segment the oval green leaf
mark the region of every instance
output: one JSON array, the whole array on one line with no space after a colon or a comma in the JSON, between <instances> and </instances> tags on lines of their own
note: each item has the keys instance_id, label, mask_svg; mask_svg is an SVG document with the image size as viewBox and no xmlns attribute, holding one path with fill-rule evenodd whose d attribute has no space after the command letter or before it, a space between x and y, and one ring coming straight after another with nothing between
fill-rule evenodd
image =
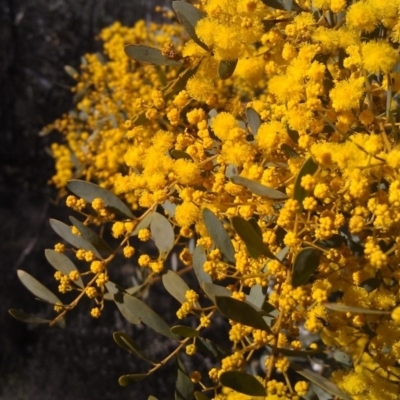
<instances>
[{"instance_id":1,"label":"oval green leaf","mask_svg":"<svg viewBox=\"0 0 400 400\"><path fill-rule=\"evenodd\" d=\"M48 261L55 269L59 271L65 275L69 275L69 273L78 269L69 257L62 253L58 253L54 250L50 249L45 249L45 256ZM78 280L74 282L76 284L83 289L84 285L81 277L79 276Z\"/></svg>"},{"instance_id":2,"label":"oval green leaf","mask_svg":"<svg viewBox=\"0 0 400 400\"><path fill-rule=\"evenodd\" d=\"M77 70L71 66L67 65L64 66L64 71L71 77L74 79L76 79L79 75Z\"/></svg>"},{"instance_id":3,"label":"oval green leaf","mask_svg":"<svg viewBox=\"0 0 400 400\"><path fill-rule=\"evenodd\" d=\"M291 129L287 124L286 131L287 129L287 134L292 141L296 144L298 144L298 141L300 136L298 132L298 131Z\"/></svg>"},{"instance_id":4,"label":"oval green leaf","mask_svg":"<svg viewBox=\"0 0 400 400\"><path fill-rule=\"evenodd\" d=\"M292 147L285 143L284 142L281 146L281 149L285 154L288 158L297 158L301 157L299 155Z\"/></svg>"},{"instance_id":5,"label":"oval green leaf","mask_svg":"<svg viewBox=\"0 0 400 400\"><path fill-rule=\"evenodd\" d=\"M307 197L308 193L301 185L301 181L304 176L309 174L314 175L318 169L318 164L315 163L311 156L304 163L299 172L297 176L295 181L293 194L293 198L298 201L299 205L301 211L303 211L303 200Z\"/></svg>"},{"instance_id":6,"label":"oval green leaf","mask_svg":"<svg viewBox=\"0 0 400 400\"><path fill-rule=\"evenodd\" d=\"M48 324L52 321L51 320L45 319L32 315L30 315L21 310L14 309L10 309L9 311L8 309L9 314L14 318L22 322L28 323L41 324Z\"/></svg>"},{"instance_id":7,"label":"oval green leaf","mask_svg":"<svg viewBox=\"0 0 400 400\"><path fill-rule=\"evenodd\" d=\"M205 339L201 337L196 338L196 343L200 352L206 355L218 359L216 360L220 360L225 357L229 354L231 354L230 350L226 349L219 345L208 339Z\"/></svg>"},{"instance_id":8,"label":"oval green leaf","mask_svg":"<svg viewBox=\"0 0 400 400\"><path fill-rule=\"evenodd\" d=\"M232 223L233 227L245 244L249 254L251 257L256 259L262 255L267 257L271 259L277 259L273 253L269 249L267 245L263 242L262 238L253 227L252 223L247 221L241 217L232 217Z\"/></svg>"},{"instance_id":9,"label":"oval green leaf","mask_svg":"<svg viewBox=\"0 0 400 400\"><path fill-rule=\"evenodd\" d=\"M175 340L179 340L179 337L170 331L170 326L156 313L148 306L140 300L127 294L123 294L123 302L126 306L128 310L138 318L146 325L151 328L158 333L167 337Z\"/></svg>"},{"instance_id":10,"label":"oval green leaf","mask_svg":"<svg viewBox=\"0 0 400 400\"><path fill-rule=\"evenodd\" d=\"M360 307L348 306L344 304L330 303L325 303L324 306L332 311L343 312L347 313L348 312L356 314L362 314L383 315L387 315L392 313L390 311L386 311L369 309L362 308Z\"/></svg>"},{"instance_id":11,"label":"oval green leaf","mask_svg":"<svg viewBox=\"0 0 400 400\"><path fill-rule=\"evenodd\" d=\"M141 322L140 318L130 311L130 310L123 301L123 291L117 285L110 281L108 281L105 285L108 291L104 296L110 295L112 300L114 300L115 304L125 319L132 324L136 325Z\"/></svg>"},{"instance_id":12,"label":"oval green leaf","mask_svg":"<svg viewBox=\"0 0 400 400\"><path fill-rule=\"evenodd\" d=\"M343 351L336 349L333 353L333 358L338 362L344 365L348 368L353 368L354 366L351 356L352 355L350 355Z\"/></svg>"},{"instance_id":13,"label":"oval green leaf","mask_svg":"<svg viewBox=\"0 0 400 400\"><path fill-rule=\"evenodd\" d=\"M170 269L167 273L162 276L162 281L165 288L168 292L170 294L181 303L184 303L186 300L185 295L188 290L190 290L189 286L186 283L178 274L171 270Z\"/></svg>"},{"instance_id":14,"label":"oval green leaf","mask_svg":"<svg viewBox=\"0 0 400 400\"><path fill-rule=\"evenodd\" d=\"M97 254L95 253L98 258L106 258L110 256L113 252L107 243L98 235L91 229L83 224L82 222L71 216L69 218L72 224L78 229L81 234L83 238L93 245L97 251Z\"/></svg>"},{"instance_id":15,"label":"oval green leaf","mask_svg":"<svg viewBox=\"0 0 400 400\"><path fill-rule=\"evenodd\" d=\"M175 215L177 205L174 203L168 200L165 200L161 205L163 208L167 216L168 215L170 217L174 217Z\"/></svg>"},{"instance_id":16,"label":"oval green leaf","mask_svg":"<svg viewBox=\"0 0 400 400\"><path fill-rule=\"evenodd\" d=\"M125 46L125 53L132 59L136 61L155 65L176 66L181 66L183 63L168 58L162 54L161 50L150 46L138 44L134 44Z\"/></svg>"},{"instance_id":17,"label":"oval green leaf","mask_svg":"<svg viewBox=\"0 0 400 400\"><path fill-rule=\"evenodd\" d=\"M238 176L232 176L231 181L235 184L240 185L245 187L254 194L274 200L283 200L288 199L288 196L284 193L275 189L268 187L257 182L244 177Z\"/></svg>"},{"instance_id":18,"label":"oval green leaf","mask_svg":"<svg viewBox=\"0 0 400 400\"><path fill-rule=\"evenodd\" d=\"M260 115L256 112L254 108L250 107L247 107L245 113L246 111L246 116L247 122L250 128L251 132L254 136L256 135L260 126L262 122Z\"/></svg>"},{"instance_id":19,"label":"oval green leaf","mask_svg":"<svg viewBox=\"0 0 400 400\"><path fill-rule=\"evenodd\" d=\"M101 198L103 201L105 206L112 212L118 215L129 218L135 218L128 206L112 193L109 190L102 188L95 184L81 180L71 180L67 183L67 187L76 195L84 199L90 203L96 198Z\"/></svg>"},{"instance_id":20,"label":"oval green leaf","mask_svg":"<svg viewBox=\"0 0 400 400\"><path fill-rule=\"evenodd\" d=\"M144 379L149 375L146 374L127 374L129 375L124 375L119 378L118 381L119 385L124 387L140 381Z\"/></svg>"},{"instance_id":21,"label":"oval green leaf","mask_svg":"<svg viewBox=\"0 0 400 400\"><path fill-rule=\"evenodd\" d=\"M156 246L161 253L166 253L170 251L174 246L175 237L173 228L171 224L168 219L159 213L155 212L151 221L150 226L151 233L154 240Z\"/></svg>"},{"instance_id":22,"label":"oval green leaf","mask_svg":"<svg viewBox=\"0 0 400 400\"><path fill-rule=\"evenodd\" d=\"M74 247L78 249L90 250L97 256L95 257L101 258L101 256L95 247L89 242L80 235L76 235L72 232L71 227L67 225L60 221L54 219L50 219L50 224L53 230L63 239Z\"/></svg>"},{"instance_id":23,"label":"oval green leaf","mask_svg":"<svg viewBox=\"0 0 400 400\"><path fill-rule=\"evenodd\" d=\"M147 229L150 225L153 218L154 212L151 212L145 216L138 224L135 228L131 235L132 236L137 236L140 230L143 229Z\"/></svg>"},{"instance_id":24,"label":"oval green leaf","mask_svg":"<svg viewBox=\"0 0 400 400\"><path fill-rule=\"evenodd\" d=\"M352 400L350 396L341 391L338 386L324 377L310 370L296 370L296 372L327 392L344 400Z\"/></svg>"},{"instance_id":25,"label":"oval green leaf","mask_svg":"<svg viewBox=\"0 0 400 400\"><path fill-rule=\"evenodd\" d=\"M210 236L217 248L219 248L223 255L227 258L229 262L234 263L235 261L235 253L233 245L229 236L222 224L214 213L210 209L205 208L202 213L204 222L207 230Z\"/></svg>"},{"instance_id":26,"label":"oval green leaf","mask_svg":"<svg viewBox=\"0 0 400 400\"><path fill-rule=\"evenodd\" d=\"M199 20L205 17L207 15L200 10L189 3L181 1L173 1L172 6L177 15L179 20L186 30L187 32L194 42L207 51L208 51L208 47L199 39L196 33L195 28Z\"/></svg>"},{"instance_id":27,"label":"oval green leaf","mask_svg":"<svg viewBox=\"0 0 400 400\"><path fill-rule=\"evenodd\" d=\"M146 356L140 348L133 340L131 337L124 332L119 331L113 333L113 338L117 345L119 346L126 351L132 354L133 354L141 359L153 364L153 361Z\"/></svg>"},{"instance_id":28,"label":"oval green leaf","mask_svg":"<svg viewBox=\"0 0 400 400\"><path fill-rule=\"evenodd\" d=\"M198 337L199 335L199 331L190 327L182 325L177 325L170 328L171 332L179 336L187 338L191 338Z\"/></svg>"},{"instance_id":29,"label":"oval green leaf","mask_svg":"<svg viewBox=\"0 0 400 400\"><path fill-rule=\"evenodd\" d=\"M207 282L204 282L201 286L203 290L209 299L215 304L215 297L218 296L224 296L229 297L233 294L230 290L225 287L211 283Z\"/></svg>"},{"instance_id":30,"label":"oval green leaf","mask_svg":"<svg viewBox=\"0 0 400 400\"><path fill-rule=\"evenodd\" d=\"M246 297L246 301L258 308L262 309L267 312L273 311L275 308L270 304L266 302L266 297L267 299L268 294L267 293L268 287L262 287L261 285L255 284L257 285L252 286L249 293ZM266 303L268 304L265 306Z\"/></svg>"},{"instance_id":31,"label":"oval green leaf","mask_svg":"<svg viewBox=\"0 0 400 400\"><path fill-rule=\"evenodd\" d=\"M307 283L314 272L315 272L319 265L320 259L320 251L314 248L308 247L300 250L295 259L293 264L292 285L293 287L297 287Z\"/></svg>"},{"instance_id":32,"label":"oval green leaf","mask_svg":"<svg viewBox=\"0 0 400 400\"><path fill-rule=\"evenodd\" d=\"M237 59L235 60L223 60L219 62L218 67L218 75L220 79L225 80L231 77L233 74L237 65L238 60Z\"/></svg>"},{"instance_id":33,"label":"oval green leaf","mask_svg":"<svg viewBox=\"0 0 400 400\"><path fill-rule=\"evenodd\" d=\"M187 153L183 151L174 149L170 151L171 157L175 159L186 159L190 161L193 161L193 158Z\"/></svg>"},{"instance_id":34,"label":"oval green leaf","mask_svg":"<svg viewBox=\"0 0 400 400\"><path fill-rule=\"evenodd\" d=\"M209 274L207 274L204 270L204 264L207 260L207 258L205 250L203 246L199 244L195 249L193 253L193 265L195 274L200 285L201 286L205 283L212 283L212 280Z\"/></svg>"},{"instance_id":35,"label":"oval green leaf","mask_svg":"<svg viewBox=\"0 0 400 400\"><path fill-rule=\"evenodd\" d=\"M61 305L63 304L59 298L52 292L32 276L26 272L22 270L17 270L17 274L20 280L25 287L38 298L43 300L53 305L57 304Z\"/></svg>"},{"instance_id":36,"label":"oval green leaf","mask_svg":"<svg viewBox=\"0 0 400 400\"><path fill-rule=\"evenodd\" d=\"M245 394L249 396L266 396L266 392L264 387L260 381L255 377L251 375L244 372L238 371L227 371L222 373L220 377L220 381L223 386L228 387L240 393Z\"/></svg>"},{"instance_id":37,"label":"oval green leaf","mask_svg":"<svg viewBox=\"0 0 400 400\"><path fill-rule=\"evenodd\" d=\"M194 385L190 378L183 362L177 356L177 378L175 388L175 400L188 400L193 398L194 389Z\"/></svg>"},{"instance_id":38,"label":"oval green leaf","mask_svg":"<svg viewBox=\"0 0 400 400\"><path fill-rule=\"evenodd\" d=\"M292 0L261 0L264 4L272 8L287 11L302 11L301 7L299 7L295 2L294 4Z\"/></svg>"},{"instance_id":39,"label":"oval green leaf","mask_svg":"<svg viewBox=\"0 0 400 400\"><path fill-rule=\"evenodd\" d=\"M253 306L245 301L241 301L231 297L219 296L215 296L215 303L218 310L227 318L239 323L269 332L271 332L270 328L262 316L266 314L261 309L257 309Z\"/></svg>"},{"instance_id":40,"label":"oval green leaf","mask_svg":"<svg viewBox=\"0 0 400 400\"><path fill-rule=\"evenodd\" d=\"M276 351L283 355L290 357L309 357L317 355L323 353L323 351L321 350L295 350L283 348L277 348L277 350Z\"/></svg>"}]
</instances>

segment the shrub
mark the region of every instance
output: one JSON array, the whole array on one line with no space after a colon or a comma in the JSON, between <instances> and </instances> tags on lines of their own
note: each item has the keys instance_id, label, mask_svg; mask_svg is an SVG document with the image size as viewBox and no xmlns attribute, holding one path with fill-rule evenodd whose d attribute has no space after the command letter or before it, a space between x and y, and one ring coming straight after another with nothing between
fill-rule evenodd
<instances>
[{"instance_id":1,"label":"shrub","mask_svg":"<svg viewBox=\"0 0 400 400\"><path fill-rule=\"evenodd\" d=\"M67 187L73 194L66 197L66 204L83 218L71 217L72 227L54 219L51 225L67 244L57 243L54 250L45 250L61 292L77 294L67 305L27 273L19 270L20 281L38 297L54 305L56 315L47 321L12 309L12 315L24 321L64 325L66 316L85 296L92 299L91 317L100 318L106 300L113 300L125 318L133 324L143 323L176 343L175 349L161 361L148 360L152 368L139 375L123 375L119 381L122 386L144 378L172 359L178 359L176 398L217 399L298 399L311 394L310 382L337 398L396 399L399 394L400 325L399 270L400 185L398 44L400 40L399 5L396 0L351 2L340 0L205 0L194 6L181 1L172 2L178 21L162 25L139 22L132 29L115 24L101 32L105 56L86 54L80 71L68 70L76 79L76 108L47 128L62 131L66 142L51 147L57 170L52 182L64 192ZM159 280L181 304L172 328L140 299ZM136 285L125 289L110 280L110 268L122 257L132 260L137 269ZM186 369L184 353L191 358L198 352L211 356L214 363L206 375ZM206 337L221 316L229 323L229 349ZM146 359L131 337L118 331L113 338L124 349ZM156 254L139 244L151 240L157 248ZM177 251L180 261L174 269L169 261ZM195 286L189 278L192 270L198 280ZM312 370L319 363L324 366L319 373Z\"/></svg>"}]
</instances>

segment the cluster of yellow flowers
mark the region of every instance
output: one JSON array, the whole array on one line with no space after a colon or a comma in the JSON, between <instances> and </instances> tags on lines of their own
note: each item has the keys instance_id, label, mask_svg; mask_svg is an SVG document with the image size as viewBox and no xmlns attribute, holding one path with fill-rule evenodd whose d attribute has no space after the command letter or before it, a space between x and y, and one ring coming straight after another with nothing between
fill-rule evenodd
<instances>
[{"instance_id":1,"label":"cluster of yellow flowers","mask_svg":"<svg viewBox=\"0 0 400 400\"><path fill-rule=\"evenodd\" d=\"M399 69L400 1L300 0L296 2L273 0L202 0L195 4L198 20L186 30L179 23L159 24L139 22L131 29L116 23L101 32L106 58L86 54L76 82L76 108L49 127L63 132L66 142L52 146L57 172L52 183L63 189L71 178L85 179L113 192L127 203L137 216L120 219L98 196L88 205L84 200L70 196L66 204L86 217L85 225L100 225L118 239L123 256L134 259L152 281L166 270L166 260L172 249L160 250L159 256L138 253L128 242L133 234L144 242L155 236L143 221L161 205L175 233L173 244L185 244L180 256L183 273L193 266L193 255L187 246L192 237L204 251L203 272L216 284L230 278L229 294L236 302L245 302L254 287L268 288L268 303L273 311L269 331L229 318L232 352L209 372L212 390L198 377L192 380L214 393L214 399L298 399L309 391L309 384L301 379L292 385L289 377L290 355L339 349L350 356L350 366L337 367L330 377L340 393L354 399L398 399L400 383L400 168L400 74ZM261 366L265 376L257 377L267 394L262 398L237 392L219 380L225 371L243 370L257 349L268 348L272 350ZM75 257L88 263L87 275L94 275L83 291L97 303L90 313L99 318L108 281L107 268L113 257L102 260L90 252L78 249ZM212 325L216 307L203 307L200 294L188 289L176 316L183 321L189 314L198 317L198 330ZM205 219L204 209L218 217L233 249L233 258L217 241ZM124 52L124 47L139 49L157 47L165 62L148 58L131 61ZM77 274L57 275L61 293L71 289ZM303 328L321 338L307 350L301 342ZM197 352L196 339L188 344L185 338L186 354L192 355ZM240 225L253 235L247 240ZM66 252L66 248L58 244L55 251ZM187 29L189 17L181 21Z\"/></svg>"}]
</instances>

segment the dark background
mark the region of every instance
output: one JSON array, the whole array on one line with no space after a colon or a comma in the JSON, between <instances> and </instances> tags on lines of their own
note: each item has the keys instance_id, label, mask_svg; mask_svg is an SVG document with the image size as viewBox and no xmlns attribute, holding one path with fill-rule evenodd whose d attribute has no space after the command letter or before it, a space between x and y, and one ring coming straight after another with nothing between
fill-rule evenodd
<instances>
[{"instance_id":1,"label":"dark background","mask_svg":"<svg viewBox=\"0 0 400 400\"><path fill-rule=\"evenodd\" d=\"M48 224L49 217L67 221L67 209L56 202L57 192L47 184L53 172L53 162L46 149L57 137L53 134L41 137L37 134L44 126L72 107L72 96L70 90L73 81L64 71L64 65L78 66L83 53L101 50L101 44L95 37L102 28L117 20L128 26L142 18L152 19L155 4L165 5L171 2L159 0L0 0L0 399L10 400L23 399L100 399L147 399L150 393L162 399L173 399L174 368L168 366L151 378L126 388L119 387L117 380L121 374L145 372L149 365L134 358L115 345L111 333L120 329L134 336L136 341L146 347L147 353L160 361L169 345L161 337L142 327L133 327L122 318L111 302L101 320L94 320L88 315L89 305L81 307L68 318L66 329L26 325L15 320L6 312L10 308L22 309L27 312L45 315L49 310L47 305L36 301L17 279L16 269L23 269L53 289L57 288L52 278L54 271L44 258L44 249L53 247L57 238ZM176 304L164 302L162 306L176 309ZM157 308L161 304L151 304Z\"/></svg>"}]
</instances>

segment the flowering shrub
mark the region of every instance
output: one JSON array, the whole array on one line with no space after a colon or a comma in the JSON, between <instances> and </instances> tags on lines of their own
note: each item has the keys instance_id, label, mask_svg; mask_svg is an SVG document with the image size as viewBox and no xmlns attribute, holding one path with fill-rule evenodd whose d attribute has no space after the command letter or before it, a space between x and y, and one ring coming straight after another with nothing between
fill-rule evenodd
<instances>
[{"instance_id":1,"label":"flowering shrub","mask_svg":"<svg viewBox=\"0 0 400 400\"><path fill-rule=\"evenodd\" d=\"M101 32L105 57L85 55L80 72L68 69L76 79L76 108L49 127L64 133L65 143L51 146L57 168L52 183L73 193L66 198L66 204L83 218L71 217L72 227L52 219L51 226L68 244L57 243L54 250L46 250L46 257L55 269L60 293L74 292L78 296L67 305L27 273L19 270L20 280L38 297L54 305L56 315L49 321L11 309L12 315L24 321L62 325L67 314L86 296L93 300L92 317L99 318L107 300L114 300L124 317L134 324L141 322L177 343L174 351L143 374L122 376L119 383L124 386L157 371L164 363L184 352L189 356L206 350L214 356L214 365L204 377L197 371L189 371L179 360L176 398L217 399L298 399L312 394L309 382L339 399L398 399L400 375L400 203L399 90L400 2L323 0L204 0L194 5L180 1L172 2L179 23L161 25L138 22L132 29L115 24ZM139 298L160 278L166 290L182 304L175 314L182 323L171 327ZM143 278L136 287L123 289L109 280L108 270L119 255L132 260ZM226 350L201 335L220 315L229 320L231 349ZM121 331L113 337L122 348L145 358L131 338ZM149 254L131 244L135 235L140 242L153 241L158 252ZM174 272L169 266L169 256L178 250L180 262ZM199 285L190 289L184 277L193 270ZM319 374L310 369L317 361L326 365Z\"/></svg>"}]
</instances>

